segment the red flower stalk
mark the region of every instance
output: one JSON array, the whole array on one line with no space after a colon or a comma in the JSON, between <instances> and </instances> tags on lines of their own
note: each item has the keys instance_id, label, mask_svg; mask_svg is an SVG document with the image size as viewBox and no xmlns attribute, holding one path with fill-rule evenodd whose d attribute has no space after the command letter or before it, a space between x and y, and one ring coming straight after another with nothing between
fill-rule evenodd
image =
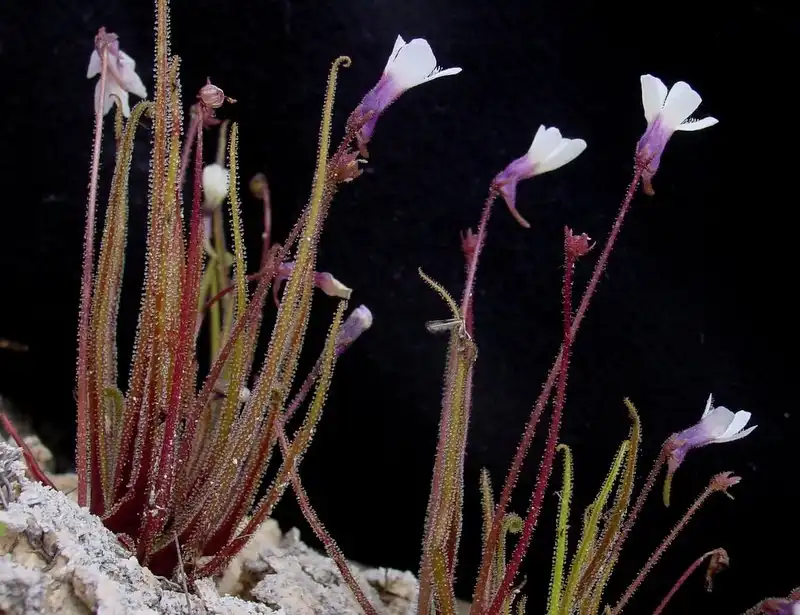
<instances>
[{"instance_id":1,"label":"red flower stalk","mask_svg":"<svg viewBox=\"0 0 800 615\"><path fill-rule=\"evenodd\" d=\"M564 252L564 273L562 290L563 341L557 389L545 451L537 478L535 490L530 503L521 534L488 612L491 615L497 615L507 602L515 578L531 540L543 505L545 493L551 477L561 423L561 418L566 400L567 377L573 339L572 333L573 319L572 308L573 274L576 261L589 252L592 246L586 233L576 236L570 229L565 227Z\"/></svg>"},{"instance_id":2,"label":"red flower stalk","mask_svg":"<svg viewBox=\"0 0 800 615\"><path fill-rule=\"evenodd\" d=\"M535 435L535 430L557 379L563 360L564 348L562 344L533 408L504 482L487 539L484 556L481 563L470 613L474 615L481 613L488 605L489 577L493 563L491 555L495 552L503 520L511 500L511 496ZM642 169L638 164L635 169L634 177L623 200L605 245L595 265L592 276L583 294L581 301L572 321L569 337L573 343L607 263L633 199L641 177Z\"/></svg>"},{"instance_id":3,"label":"red flower stalk","mask_svg":"<svg viewBox=\"0 0 800 615\"><path fill-rule=\"evenodd\" d=\"M698 567L707 559L709 559L709 564L706 575L706 589L711 592L712 582L712 578L721 571L729 566L729 558L725 549L716 549L702 555L691 564L676 582L661 602L653 613L653 615L660 615L664 610L671 599Z\"/></svg>"}]
</instances>

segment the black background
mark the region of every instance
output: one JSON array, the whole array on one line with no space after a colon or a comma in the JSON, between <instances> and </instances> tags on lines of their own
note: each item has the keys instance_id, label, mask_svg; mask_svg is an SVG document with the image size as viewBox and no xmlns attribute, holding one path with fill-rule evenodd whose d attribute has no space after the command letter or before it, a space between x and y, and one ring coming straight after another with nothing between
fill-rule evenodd
<instances>
[{"instance_id":1,"label":"black background","mask_svg":"<svg viewBox=\"0 0 800 615\"><path fill-rule=\"evenodd\" d=\"M380 119L367 174L337 196L322 244L321 266L355 289L353 306L365 302L375 314L375 327L341 360L327 412L302 472L318 513L350 559L415 570L434 451L445 342L424 332L423 321L446 316L443 305L417 278L418 265L458 295L463 276L458 231L476 224L491 177L526 150L539 123L558 126L566 136L586 138L588 151L564 169L523 184L517 202L533 229L523 230L498 206L478 276L476 322L479 349L467 470L467 511L458 591L468 597L479 552L478 470L485 465L499 484L559 341L562 226L604 240L631 175L633 147L644 128L638 76L645 73L688 82L704 97L698 116L715 115L720 125L672 138L655 181L656 197L638 196L577 343L561 440L574 447L577 497L570 538L577 540L581 509L590 502L628 425L621 397L631 396L643 418L642 476L666 436L697 421L709 392L723 405L751 410L760 428L745 440L693 452L675 479L672 509L664 510L656 496L650 503L617 570L610 594L615 599L712 473L730 469L743 477L734 502L716 495L661 561L632 604L631 612L649 612L693 558L719 545L728 548L733 564L707 596L698 573L675 599L673 612L739 613L767 594L785 594L800 582L796 517L798 415L790 393L789 348L797 310L794 298L796 131L795 67L797 24L777 3L682 2L621 4L574 0L560 2L456 0L174 1L173 50L184 58L183 81L188 100L208 76L240 102L224 114L241 122L242 179L263 170L272 185L277 240L282 237L309 193L326 74L333 57L348 53L354 65L342 73L337 101L337 140L345 117L378 78L396 36L428 38L442 67L463 66L463 73L411 90ZM31 416L39 433L68 464L74 441L73 384L82 233L92 122L93 82L84 78L95 32L102 24L117 34L152 91L152 6L148 1L11 2L0 8L0 166L4 188L0 206L0 336L29 344L26 354L0 350L0 392ZM132 341L139 290L146 197L147 136L141 136L134 169L129 270L121 324L123 341ZM556 497L550 494L528 561L530 612L541 612L550 564ZM259 250L259 206L245 192L251 262ZM522 513L535 476L541 436L518 489L515 509ZM304 523L290 497L277 514L284 528ZM586 283L592 261L580 265L577 283ZM334 304L321 295L317 307L324 317ZM110 175L112 148L105 148L105 172Z\"/></svg>"}]
</instances>

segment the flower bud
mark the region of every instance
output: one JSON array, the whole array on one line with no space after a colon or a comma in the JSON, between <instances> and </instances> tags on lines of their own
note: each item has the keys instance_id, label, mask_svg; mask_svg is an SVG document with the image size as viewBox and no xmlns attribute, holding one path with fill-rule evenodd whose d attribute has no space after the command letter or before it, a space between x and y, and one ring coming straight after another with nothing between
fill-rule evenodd
<instances>
[{"instance_id":1,"label":"flower bud","mask_svg":"<svg viewBox=\"0 0 800 615\"><path fill-rule=\"evenodd\" d=\"M352 293L352 289L343 284L327 272L318 272L320 273L315 273L314 280L316 286L326 294L330 296L345 299L349 299Z\"/></svg>"},{"instance_id":2,"label":"flower bud","mask_svg":"<svg viewBox=\"0 0 800 615\"><path fill-rule=\"evenodd\" d=\"M207 166L203 169L202 183L205 200L205 208L212 211L218 209L227 196L228 192L230 179L228 170L218 164L214 163Z\"/></svg>"},{"instance_id":3,"label":"flower bud","mask_svg":"<svg viewBox=\"0 0 800 615\"><path fill-rule=\"evenodd\" d=\"M341 352L354 342L358 337L372 326L373 320L373 316L370 310L364 305L360 305L352 311L340 328L337 336L336 343L337 352Z\"/></svg>"},{"instance_id":4,"label":"flower bud","mask_svg":"<svg viewBox=\"0 0 800 615\"><path fill-rule=\"evenodd\" d=\"M209 79L206 84L200 90L198 96L199 100L206 106L212 109L216 109L222 106L226 99L225 95L222 89L212 84Z\"/></svg>"}]
</instances>

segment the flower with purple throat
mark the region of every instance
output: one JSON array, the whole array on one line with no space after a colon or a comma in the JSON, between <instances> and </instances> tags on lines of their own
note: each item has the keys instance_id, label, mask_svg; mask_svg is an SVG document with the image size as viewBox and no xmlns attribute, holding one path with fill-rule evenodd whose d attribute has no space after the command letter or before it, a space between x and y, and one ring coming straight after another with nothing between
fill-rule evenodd
<instances>
[{"instance_id":1,"label":"flower with purple throat","mask_svg":"<svg viewBox=\"0 0 800 615\"><path fill-rule=\"evenodd\" d=\"M526 155L511 162L504 170L495 177L494 184L502 195L512 215L524 228L529 228L530 224L519 213L516 207L516 190L518 182L556 169L572 161L584 151L587 144L583 139L570 139L562 137L560 131L554 127L546 128L541 124Z\"/></svg>"},{"instance_id":2,"label":"flower with purple throat","mask_svg":"<svg viewBox=\"0 0 800 615\"><path fill-rule=\"evenodd\" d=\"M765 615L800 615L800 600L786 599L769 599L764 601L760 604L758 613Z\"/></svg>"},{"instance_id":3,"label":"flower with purple throat","mask_svg":"<svg viewBox=\"0 0 800 615\"><path fill-rule=\"evenodd\" d=\"M652 180L658 169L661 156L668 141L675 131L696 131L718 124L718 119L709 116L699 120L689 117L699 106L702 100L699 94L683 81L676 82L669 91L665 84L658 78L648 74L641 76L642 99L645 117L648 123L646 130L637 145L637 161L645 167L642 176L645 194L653 195Z\"/></svg>"},{"instance_id":4,"label":"flower with purple throat","mask_svg":"<svg viewBox=\"0 0 800 615\"><path fill-rule=\"evenodd\" d=\"M744 438L756 429L756 425L745 429L751 417L751 413L741 410L734 413L725 407L713 405L713 396L709 395L706 406L700 421L691 427L680 432L673 434L668 441L668 468L670 475L674 473L683 461L686 455L690 450L711 444L728 442Z\"/></svg>"},{"instance_id":5,"label":"flower with purple throat","mask_svg":"<svg viewBox=\"0 0 800 615\"><path fill-rule=\"evenodd\" d=\"M460 73L462 69L457 67L444 69L438 66L435 56L428 42L420 37L407 42L399 35L379 81L366 95L354 112L353 118L364 123L356 136L362 155L366 155L366 145L372 137L378 116L406 91L416 86L435 79Z\"/></svg>"},{"instance_id":6,"label":"flower with purple throat","mask_svg":"<svg viewBox=\"0 0 800 615\"><path fill-rule=\"evenodd\" d=\"M103 115L107 114L115 102L120 106L125 117L130 116L129 93L142 98L147 98L147 92L140 77L135 70L135 61L120 48L117 34L107 32L101 27L95 39L95 48L91 54L86 78L91 78L101 73L102 69L101 53L107 53L107 69L105 85L104 100L100 101L102 78L98 80L95 90L95 109L102 109Z\"/></svg>"}]
</instances>

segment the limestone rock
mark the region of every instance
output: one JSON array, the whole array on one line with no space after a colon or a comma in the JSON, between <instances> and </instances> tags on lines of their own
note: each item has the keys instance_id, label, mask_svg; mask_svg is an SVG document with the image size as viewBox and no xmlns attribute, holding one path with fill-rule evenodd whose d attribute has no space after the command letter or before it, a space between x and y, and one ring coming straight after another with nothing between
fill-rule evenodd
<instances>
[{"instance_id":1,"label":"limestone rock","mask_svg":"<svg viewBox=\"0 0 800 615\"><path fill-rule=\"evenodd\" d=\"M283 535L275 521L269 520L219 580L218 586L209 578L195 582L194 593L186 594L174 583L156 577L122 547L101 521L64 494L28 479L20 450L0 440L0 613L7 615L61 614L66 615L176 615L181 614L244 615L358 615L362 612L333 562L301 542L297 528ZM386 569L368 569L352 563L353 574L380 615L413 615L416 606L417 582L412 573Z\"/></svg>"},{"instance_id":2,"label":"limestone rock","mask_svg":"<svg viewBox=\"0 0 800 615\"><path fill-rule=\"evenodd\" d=\"M0 580L0 612L9 615L69 614L128 615L180 615L199 613L250 615L289 615L282 611L229 596L220 597L212 584L199 595L186 595L177 588L167 588L120 545L112 533L103 526L100 520L79 507L62 493L28 480L20 450L0 442Z\"/></svg>"},{"instance_id":3,"label":"limestone rock","mask_svg":"<svg viewBox=\"0 0 800 615\"><path fill-rule=\"evenodd\" d=\"M244 561L242 578L249 596L268 605L279 605L294 615L332 615L336 613L360 613L361 609L344 582L336 566L332 560L314 551L300 540L299 532L296 528L286 533L278 545L264 545L255 558ZM417 582L412 574L387 569L363 570L357 565L351 564L351 571L360 584L366 596L373 605L387 615L412 615L415 611L417 592Z\"/></svg>"}]
</instances>

